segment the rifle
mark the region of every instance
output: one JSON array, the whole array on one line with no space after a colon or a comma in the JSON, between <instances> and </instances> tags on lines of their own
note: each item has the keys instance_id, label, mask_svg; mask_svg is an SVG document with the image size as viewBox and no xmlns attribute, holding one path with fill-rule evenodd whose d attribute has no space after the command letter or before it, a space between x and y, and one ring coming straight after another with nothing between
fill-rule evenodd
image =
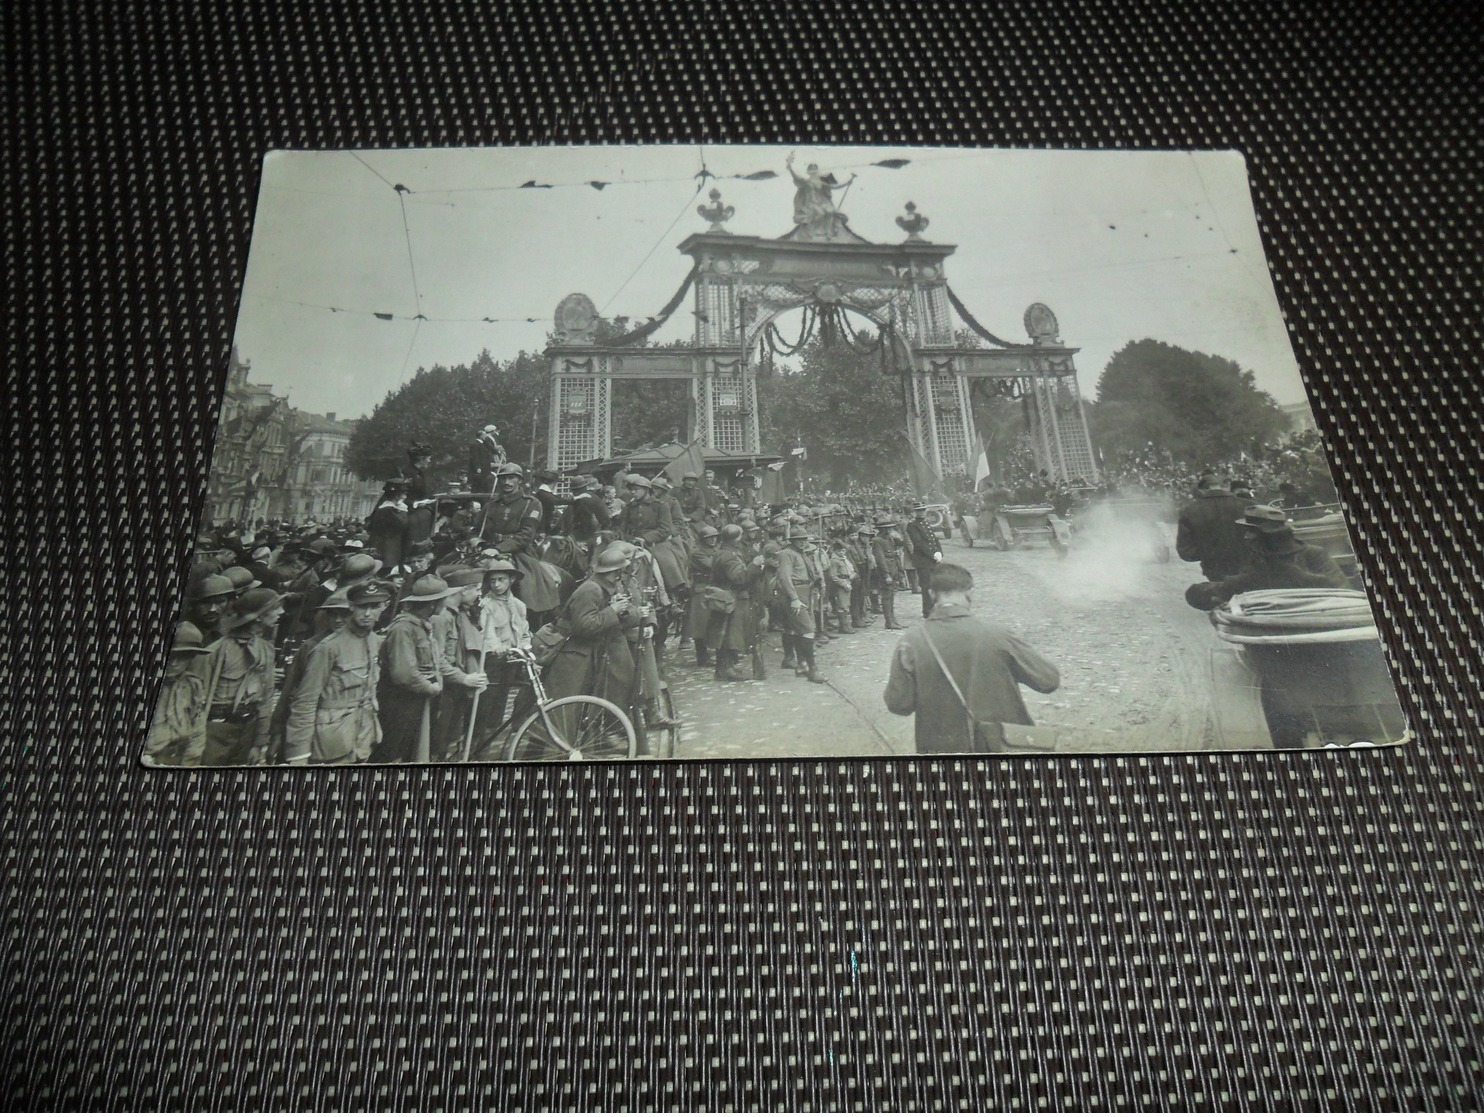
<instances>
[{"instance_id":1,"label":"rifle","mask_svg":"<svg viewBox=\"0 0 1484 1117\"><path fill-rule=\"evenodd\" d=\"M467 763L470 758L478 708L482 690L476 690L469 711L469 721L460 756L460 763ZM485 649L488 639L489 612L484 609L482 593L480 602L481 618L480 669L484 670L486 666L486 656Z\"/></svg>"},{"instance_id":2,"label":"rifle","mask_svg":"<svg viewBox=\"0 0 1484 1117\"><path fill-rule=\"evenodd\" d=\"M764 681L767 677L766 667L761 648L761 639L762 617L759 615L762 611L756 603L749 599L748 606L753 612L748 650L751 657L753 677L755 681Z\"/></svg>"}]
</instances>

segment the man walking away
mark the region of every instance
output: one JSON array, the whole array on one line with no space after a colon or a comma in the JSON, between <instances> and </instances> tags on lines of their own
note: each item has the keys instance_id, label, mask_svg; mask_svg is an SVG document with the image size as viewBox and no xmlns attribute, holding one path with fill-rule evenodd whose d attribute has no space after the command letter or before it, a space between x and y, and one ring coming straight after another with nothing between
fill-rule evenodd
<instances>
[{"instance_id":1,"label":"man walking away","mask_svg":"<svg viewBox=\"0 0 1484 1117\"><path fill-rule=\"evenodd\" d=\"M902 637L893 656L884 701L890 711L901 716L915 715L915 740L918 753L969 753L986 751L971 733L970 721L994 723L1033 725L1019 689L1023 684L1041 693L1052 693L1061 683L1057 667L1006 628L971 616L973 577L960 565L942 563L930 573L930 587L935 603L930 617ZM989 751L1003 751L1006 745L1002 734L985 742Z\"/></svg>"}]
</instances>

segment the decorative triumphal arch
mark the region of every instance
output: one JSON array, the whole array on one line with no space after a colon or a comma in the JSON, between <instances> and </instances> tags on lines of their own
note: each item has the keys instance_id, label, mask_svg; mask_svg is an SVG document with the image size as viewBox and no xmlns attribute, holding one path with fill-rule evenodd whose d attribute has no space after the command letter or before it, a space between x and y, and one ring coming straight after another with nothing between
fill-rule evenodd
<instances>
[{"instance_id":1,"label":"decorative triumphal arch","mask_svg":"<svg viewBox=\"0 0 1484 1117\"><path fill-rule=\"evenodd\" d=\"M981 327L948 285L945 266L956 247L923 239L928 220L909 203L897 223L907 237L897 244L875 244L854 233L832 202L833 180L811 167L808 178L796 173L795 228L776 239L733 234L724 227L734 214L715 188L698 212L711 226L678 245L693 265L683 284L660 314L639 328L600 344L595 338L598 313L587 295L571 294L557 307L556 342L547 351L553 369L548 466L558 470L612 455L612 383L621 379L681 379L689 384L689 428L685 438L729 455L761 454L756 376L779 336L773 321L786 312L803 309L806 321L794 348L819 324L855 319L874 325L885 372L901 377L907 434L913 447L941 479L963 473L975 441L972 403L976 393L990 393L1024 401L1035 464L1057 479L1098 476L1072 360L1077 351L1061 343L1056 318L1046 306L1036 303L1023 314L1029 342L1007 342ZM690 296L695 320L694 340L684 348L648 348L641 346ZM977 336L979 345L959 344L961 328Z\"/></svg>"}]
</instances>

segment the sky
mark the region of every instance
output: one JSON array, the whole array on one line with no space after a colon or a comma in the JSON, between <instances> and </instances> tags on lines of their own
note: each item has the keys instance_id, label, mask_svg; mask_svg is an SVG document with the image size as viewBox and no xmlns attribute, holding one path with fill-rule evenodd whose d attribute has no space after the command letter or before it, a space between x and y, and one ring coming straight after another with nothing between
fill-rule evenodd
<instances>
[{"instance_id":1,"label":"sky","mask_svg":"<svg viewBox=\"0 0 1484 1117\"><path fill-rule=\"evenodd\" d=\"M1127 342L1148 337L1235 360L1282 405L1301 401L1305 393L1265 263L1241 155L1230 152L1062 152L978 149L737 146L493 148L271 153L266 157L234 341L255 382L270 385L301 410L363 416L421 367L468 363L486 348L497 361L543 349L557 303L573 291L588 294L605 317L656 315L685 279L691 261L676 250L684 238L709 226L695 211L714 185L736 212L726 227L736 234L777 237L791 230L793 188L784 165L791 150L801 171L810 161L854 185L835 201L856 234L879 244L905 239L895 220L909 200L931 221L924 238L958 247L947 261L948 283L984 328L1008 340L1025 340L1024 308L1037 301L1053 308L1066 345L1076 347L1080 386L1089 399L1109 358ZM653 338L661 342L690 335L694 322L687 303ZM727 178L765 170L779 175L768 182ZM871 166L882 159L908 159L900 170Z\"/></svg>"}]
</instances>

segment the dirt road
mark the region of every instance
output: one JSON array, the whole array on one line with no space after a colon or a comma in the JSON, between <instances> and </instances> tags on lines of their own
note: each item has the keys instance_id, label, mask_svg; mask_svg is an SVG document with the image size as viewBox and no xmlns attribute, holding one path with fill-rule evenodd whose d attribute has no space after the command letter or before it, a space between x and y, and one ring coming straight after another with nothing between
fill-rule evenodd
<instances>
[{"instance_id":1,"label":"dirt road","mask_svg":"<svg viewBox=\"0 0 1484 1117\"><path fill-rule=\"evenodd\" d=\"M1210 705L1209 656L1217 641L1204 614L1184 604L1183 588L1200 578L1198 567L1175 560L1163 565L1152 561L1147 537L1125 538L1112 534L1079 542L1063 561L1042 541L1005 553L955 540L944 542L945 559L967 567L975 577L974 612L1010 627L1058 665L1063 677L1059 691L1046 696L1024 691L1035 722L1068 729L1069 751L1192 751L1212 748L1214 737ZM833 639L818 651L818 664L830 682L822 687L780 670L781 650L777 634L769 636L768 681L717 685L708 670L694 669L690 652L672 659L671 682L686 724L676 756L685 759L912 755L913 721L890 714L881 699L898 633L885 632L878 617L865 631ZM919 598L906 592L897 594L898 619L911 625L920 622Z\"/></svg>"}]
</instances>

